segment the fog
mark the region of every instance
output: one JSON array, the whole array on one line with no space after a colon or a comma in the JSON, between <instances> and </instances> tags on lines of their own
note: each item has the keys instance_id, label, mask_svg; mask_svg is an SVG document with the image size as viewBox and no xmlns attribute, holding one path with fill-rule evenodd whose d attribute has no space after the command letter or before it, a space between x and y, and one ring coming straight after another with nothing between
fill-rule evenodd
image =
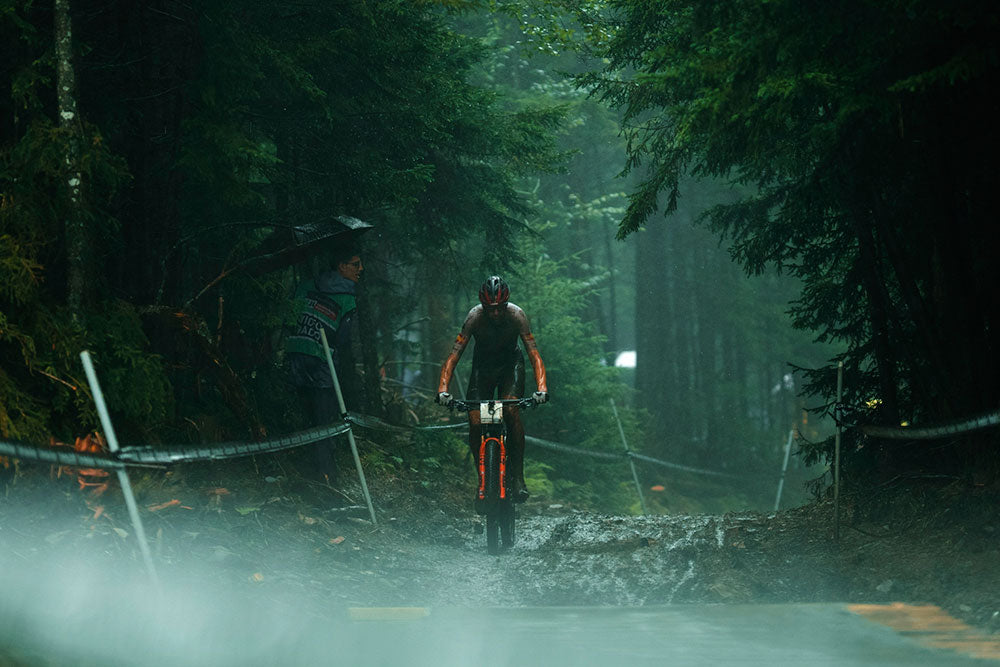
<instances>
[{"instance_id":1,"label":"fog","mask_svg":"<svg viewBox=\"0 0 1000 667\"><path fill-rule=\"evenodd\" d=\"M385 540L371 558L385 565L379 573L358 568L347 587L340 572L317 568L296 574L309 585L305 588L263 566L264 575L234 578L234 571L252 573L248 562L196 557L194 550L157 559L159 586L153 585L131 540L114 534L77 538L64 533L85 533L76 517L77 530L62 531L56 516L31 516L38 508L18 507L15 519L9 495L0 523L0 664L33 665L476 665L726 664L855 665L969 664L957 655L932 654L901 635L849 613L840 603L692 604L721 583L713 573L737 518L695 517L603 517L584 514L527 517L521 522L523 539L509 554L487 557L472 530L461 540L446 538L441 526L469 526L460 518L442 516L421 541L391 526L378 529ZM271 542L267 562L302 567L301 546ZM38 540L39 519L50 521L53 532ZM746 517L740 532L752 531L763 521ZM394 592L387 596L385 582L391 578Z\"/></svg>"}]
</instances>

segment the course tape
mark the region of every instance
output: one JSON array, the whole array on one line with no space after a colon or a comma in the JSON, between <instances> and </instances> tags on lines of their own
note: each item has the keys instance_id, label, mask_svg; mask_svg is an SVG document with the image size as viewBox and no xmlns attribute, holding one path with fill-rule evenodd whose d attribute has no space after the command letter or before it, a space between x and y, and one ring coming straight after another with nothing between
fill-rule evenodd
<instances>
[{"instance_id":1,"label":"course tape","mask_svg":"<svg viewBox=\"0 0 1000 667\"><path fill-rule=\"evenodd\" d=\"M526 435L524 440L528 443L552 450L561 451L577 454L608 460L620 460L625 457L625 453L597 451L545 440L531 436Z\"/></svg>"},{"instance_id":2,"label":"course tape","mask_svg":"<svg viewBox=\"0 0 1000 667\"><path fill-rule=\"evenodd\" d=\"M737 478L738 475L677 464L664 461L630 451L627 456L634 459L662 466L694 473L731 478Z\"/></svg>"},{"instance_id":3,"label":"course tape","mask_svg":"<svg viewBox=\"0 0 1000 667\"><path fill-rule=\"evenodd\" d=\"M907 426L893 427L866 425L860 427L861 431L867 436L891 439L932 439L970 432L994 426L1000 425L1000 411L973 418L933 427L911 427Z\"/></svg>"},{"instance_id":4,"label":"course tape","mask_svg":"<svg viewBox=\"0 0 1000 667\"><path fill-rule=\"evenodd\" d=\"M698 468L669 462L629 451L614 452L598 451L550 441L535 437L526 435L525 442L547 449L566 452L611 461L619 461L629 457L638 460L664 467L700 474L734 478L738 476L732 474ZM392 425L373 417L351 413L348 417L349 421L362 427L400 432L413 429L418 430L450 429L467 427L467 422L436 426L420 426L408 428Z\"/></svg>"},{"instance_id":5,"label":"course tape","mask_svg":"<svg viewBox=\"0 0 1000 667\"><path fill-rule=\"evenodd\" d=\"M212 460L222 460L275 452L302 446L339 435L349 430L352 424L366 428L399 432L467 428L467 422L432 426L400 427L371 416L349 413L345 421L331 426L316 428L260 442L231 442L202 446L125 446L116 455L80 453L63 448L43 447L24 443L0 441L0 454L14 458L80 467L117 468L128 466L153 466ZM617 461L630 457L648 463L699 474L730 477L735 475L668 462L633 452L604 452L563 444L526 435L526 442L540 447L604 460Z\"/></svg>"},{"instance_id":6,"label":"course tape","mask_svg":"<svg viewBox=\"0 0 1000 667\"><path fill-rule=\"evenodd\" d=\"M171 447L137 446L125 446L115 455L81 453L59 447L47 447L24 443L0 440L0 455L18 459L78 467L107 468L115 469L127 466L151 466L210 460L222 460L280 451L305 445L339 435L349 430L350 424L343 422L336 425L312 429L260 442L232 442L216 444L209 446L175 446Z\"/></svg>"},{"instance_id":7,"label":"course tape","mask_svg":"<svg viewBox=\"0 0 1000 667\"><path fill-rule=\"evenodd\" d=\"M454 429L467 427L467 421L457 423L427 426L417 426L407 427L394 425L376 417L350 412L345 419L353 424L365 428L376 430L381 430L395 432L408 432L412 430L437 430Z\"/></svg>"},{"instance_id":8,"label":"course tape","mask_svg":"<svg viewBox=\"0 0 1000 667\"><path fill-rule=\"evenodd\" d=\"M123 447L119 453L119 458L129 463L141 463L172 464L186 462L213 460L222 460L280 451L301 446L336 436L346 432L351 427L346 423L340 423L333 426L322 427L260 442L235 442L221 443L210 446L177 446L166 448L159 448L151 446L139 446Z\"/></svg>"},{"instance_id":9,"label":"course tape","mask_svg":"<svg viewBox=\"0 0 1000 667\"><path fill-rule=\"evenodd\" d=\"M33 460L52 464L79 467L94 468L124 468L126 464L108 455L83 453L60 447L40 447L35 445L13 441L6 441L0 440L0 455L23 460Z\"/></svg>"},{"instance_id":10,"label":"course tape","mask_svg":"<svg viewBox=\"0 0 1000 667\"><path fill-rule=\"evenodd\" d=\"M634 459L660 466L700 474L732 478L738 477L732 474L673 463L629 451L614 452L600 451L564 444L525 435L526 442L543 448L586 456L609 461L619 461L630 457ZM413 430L428 430L461 428L469 426L466 422L436 426L402 427L390 424L374 417L349 413L347 419L352 423L365 428L398 432Z\"/></svg>"}]
</instances>

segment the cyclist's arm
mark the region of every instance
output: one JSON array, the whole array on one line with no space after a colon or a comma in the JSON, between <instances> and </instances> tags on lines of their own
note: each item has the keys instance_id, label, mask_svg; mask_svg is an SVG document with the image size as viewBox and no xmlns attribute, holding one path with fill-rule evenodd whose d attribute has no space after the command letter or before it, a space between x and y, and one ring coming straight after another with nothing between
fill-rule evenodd
<instances>
[{"instance_id":1,"label":"cyclist's arm","mask_svg":"<svg viewBox=\"0 0 1000 667\"><path fill-rule=\"evenodd\" d=\"M447 392L453 372L459 361L469 340L471 333L475 309L468 315L461 331L458 335L448 356L442 366L439 378L438 393Z\"/></svg>"},{"instance_id":2,"label":"cyclist's arm","mask_svg":"<svg viewBox=\"0 0 1000 667\"><path fill-rule=\"evenodd\" d=\"M522 312L522 318L520 335L525 346L525 349L533 368L537 387L537 391L547 393L546 374L545 367L529 325L527 318Z\"/></svg>"}]
</instances>

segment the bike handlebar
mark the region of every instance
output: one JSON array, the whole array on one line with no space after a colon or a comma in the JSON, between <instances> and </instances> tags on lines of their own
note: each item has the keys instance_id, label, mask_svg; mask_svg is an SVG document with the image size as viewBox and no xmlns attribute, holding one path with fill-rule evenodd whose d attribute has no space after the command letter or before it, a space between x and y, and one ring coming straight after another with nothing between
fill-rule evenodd
<instances>
[{"instance_id":1,"label":"bike handlebar","mask_svg":"<svg viewBox=\"0 0 1000 667\"><path fill-rule=\"evenodd\" d=\"M524 408L530 408L539 404L532 396L527 398L511 399L491 399L472 401L457 399L453 399L445 406L452 409L471 411L478 409L478 405L483 403L502 404L515 404L519 407Z\"/></svg>"}]
</instances>

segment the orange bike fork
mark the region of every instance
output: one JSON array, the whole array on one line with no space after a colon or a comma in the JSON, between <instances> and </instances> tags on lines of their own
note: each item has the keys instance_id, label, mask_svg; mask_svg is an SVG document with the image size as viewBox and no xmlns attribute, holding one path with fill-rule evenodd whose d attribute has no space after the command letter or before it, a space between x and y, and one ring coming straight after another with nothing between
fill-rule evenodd
<instances>
[{"instance_id":1,"label":"orange bike fork","mask_svg":"<svg viewBox=\"0 0 1000 667\"><path fill-rule=\"evenodd\" d=\"M506 486L505 482L506 470L506 460L505 439L503 435L495 437L482 437L479 455L478 471L479 473L479 482L478 499L485 499L486 493L486 481L487 477L486 462L486 451L490 441L494 441L498 444L499 450L499 495L501 499L506 498Z\"/></svg>"}]
</instances>

